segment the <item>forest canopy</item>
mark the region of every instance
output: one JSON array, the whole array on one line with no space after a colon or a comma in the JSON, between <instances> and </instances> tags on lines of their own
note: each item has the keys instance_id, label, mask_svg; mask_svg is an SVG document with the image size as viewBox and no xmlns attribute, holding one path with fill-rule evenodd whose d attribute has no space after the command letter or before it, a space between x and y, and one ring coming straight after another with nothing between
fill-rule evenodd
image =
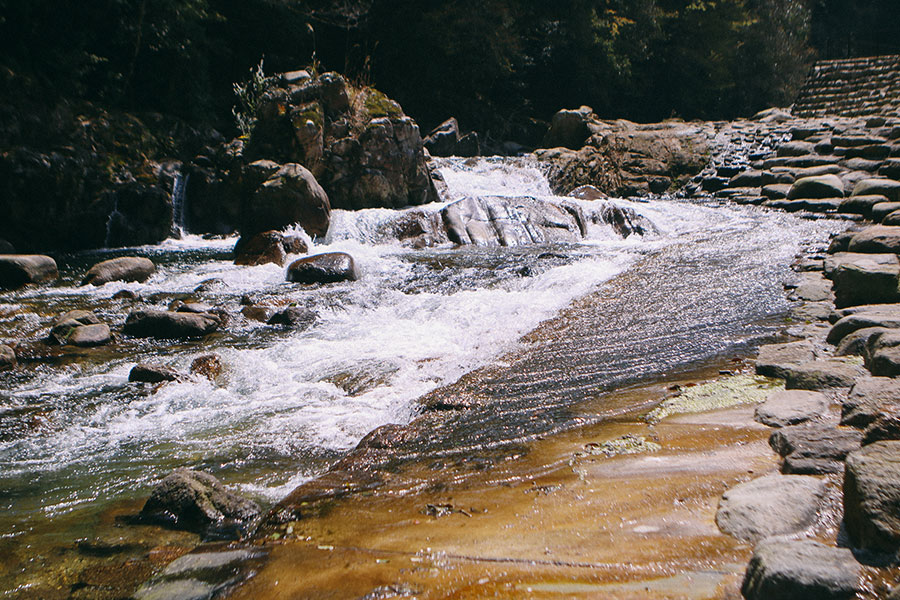
<instances>
[{"instance_id":1,"label":"forest canopy","mask_svg":"<svg viewBox=\"0 0 900 600\"><path fill-rule=\"evenodd\" d=\"M559 108L589 104L601 117L657 120L671 116L713 119L746 115L768 106L789 104L814 59L900 53L900 24L894 0L573 0L558 2L535 0L94 0L74 3L54 0L0 0L0 81L4 81L4 102L51 102L64 98L78 98L129 110L156 111L223 127L231 127L232 86L263 58L268 72L306 67L341 71L359 83L372 84L398 100L426 129L453 115L463 124L498 138L528 138L533 119L546 120Z\"/></svg>"}]
</instances>

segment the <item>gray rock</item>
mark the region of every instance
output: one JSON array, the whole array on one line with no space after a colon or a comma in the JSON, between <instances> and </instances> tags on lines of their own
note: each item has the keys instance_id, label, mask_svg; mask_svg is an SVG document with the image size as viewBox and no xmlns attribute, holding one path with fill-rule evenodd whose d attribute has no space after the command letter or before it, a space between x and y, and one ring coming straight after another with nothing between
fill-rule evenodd
<instances>
[{"instance_id":1,"label":"gray rock","mask_svg":"<svg viewBox=\"0 0 900 600\"><path fill-rule=\"evenodd\" d=\"M878 552L895 553L900 547L900 441L881 441L866 446L853 452L847 457L844 484L844 525L853 546Z\"/></svg>"},{"instance_id":2,"label":"gray rock","mask_svg":"<svg viewBox=\"0 0 900 600\"><path fill-rule=\"evenodd\" d=\"M759 422L772 427L784 427L819 418L826 414L829 404L828 398L823 393L797 390L784 390L775 392L769 395L766 401L756 407L755 414L755 419Z\"/></svg>"},{"instance_id":3,"label":"gray rock","mask_svg":"<svg viewBox=\"0 0 900 600\"><path fill-rule=\"evenodd\" d=\"M295 306L290 306L276 313L268 320L268 324L273 325L278 325L295 330L303 330L308 328L315 322L317 315L315 312L306 308Z\"/></svg>"},{"instance_id":4,"label":"gray rock","mask_svg":"<svg viewBox=\"0 0 900 600\"><path fill-rule=\"evenodd\" d=\"M6 345L0 344L0 371L9 370L14 369L17 365L17 359L14 350L10 347Z\"/></svg>"},{"instance_id":5,"label":"gray rock","mask_svg":"<svg viewBox=\"0 0 900 600\"><path fill-rule=\"evenodd\" d=\"M794 182L788 194L788 199L794 200L795 199L843 198L844 194L844 190L843 183L837 175L829 174L818 176L801 178Z\"/></svg>"},{"instance_id":6,"label":"gray rock","mask_svg":"<svg viewBox=\"0 0 900 600\"><path fill-rule=\"evenodd\" d=\"M423 142L430 155L436 157L446 157L455 155L460 136L460 132L457 119L451 117L436 127L424 138ZM587 130L586 121L582 119L580 122L585 132L584 136L581 140L581 144L574 149L580 148L590 134ZM555 144L567 147L572 147L564 143L562 144Z\"/></svg>"},{"instance_id":7,"label":"gray rock","mask_svg":"<svg viewBox=\"0 0 900 600\"><path fill-rule=\"evenodd\" d=\"M881 441L896 441L900 440L900 407L886 407L876 417L863 432L862 445L867 445Z\"/></svg>"},{"instance_id":8,"label":"gray rock","mask_svg":"<svg viewBox=\"0 0 900 600\"><path fill-rule=\"evenodd\" d=\"M294 224L300 224L309 235L326 235L329 225L331 208L328 196L311 172L301 165L294 163L286 163L272 174L249 196L243 207L240 228L242 237L251 237L258 233L273 230L280 230Z\"/></svg>"},{"instance_id":9,"label":"gray rock","mask_svg":"<svg viewBox=\"0 0 900 600\"><path fill-rule=\"evenodd\" d=\"M272 263L283 266L288 254L305 254L308 249L306 244L299 236L286 236L281 232L272 230L258 233L248 238L242 238L236 243L234 252L235 256L234 263L238 265L251 266Z\"/></svg>"},{"instance_id":10,"label":"gray rock","mask_svg":"<svg viewBox=\"0 0 900 600\"><path fill-rule=\"evenodd\" d=\"M877 327L891 329L900 328L900 308L895 304L885 304L883 310L872 310L862 311L845 316L835 322L828 334L826 341L831 344L836 345L847 335L859 329Z\"/></svg>"},{"instance_id":11,"label":"gray rock","mask_svg":"<svg viewBox=\"0 0 900 600\"><path fill-rule=\"evenodd\" d=\"M353 259L350 255L339 252L333 252L310 256L296 260L287 268L287 281L304 284L327 283L346 281L356 281L359 277L359 273Z\"/></svg>"},{"instance_id":12,"label":"gray rock","mask_svg":"<svg viewBox=\"0 0 900 600\"><path fill-rule=\"evenodd\" d=\"M128 380L131 382L154 383L152 384L173 381L178 381L182 379L181 375L173 369L169 367L161 365L155 365L144 363L140 363L131 369Z\"/></svg>"},{"instance_id":13,"label":"gray rock","mask_svg":"<svg viewBox=\"0 0 900 600\"><path fill-rule=\"evenodd\" d=\"M167 577L202 576L206 575L211 571L218 571L225 567L250 560L259 554L247 549L238 549L219 552L204 552L192 553L182 556L171 563L163 570L162 575Z\"/></svg>"},{"instance_id":14,"label":"gray rock","mask_svg":"<svg viewBox=\"0 0 900 600\"><path fill-rule=\"evenodd\" d=\"M763 186L761 190L762 195L771 200L775 200L786 199L789 192L793 184L769 184Z\"/></svg>"},{"instance_id":15,"label":"gray rock","mask_svg":"<svg viewBox=\"0 0 900 600\"><path fill-rule=\"evenodd\" d=\"M755 479L736 486L725 492L720 502L716 517L716 522L720 530L740 540L754 542L773 535L797 533L808 528L814 523L825 492L825 482L817 478L799 475L784 475L775 473Z\"/></svg>"},{"instance_id":16,"label":"gray rock","mask_svg":"<svg viewBox=\"0 0 900 600\"><path fill-rule=\"evenodd\" d=\"M854 235L849 242L848 249L851 252L874 253L892 253L896 254L900 253L900 227L896 226L874 225Z\"/></svg>"},{"instance_id":17,"label":"gray rock","mask_svg":"<svg viewBox=\"0 0 900 600\"><path fill-rule=\"evenodd\" d=\"M112 340L111 332L108 325L100 323L75 327L68 338L68 344L78 347L94 347L104 345L108 343Z\"/></svg>"},{"instance_id":18,"label":"gray rock","mask_svg":"<svg viewBox=\"0 0 900 600\"><path fill-rule=\"evenodd\" d=\"M73 310L62 315L55 320L46 343L64 345L69 344L76 328L87 325L96 325L101 323L100 319L92 312L81 310ZM93 331L95 335L100 331ZM107 337L109 332L107 327Z\"/></svg>"},{"instance_id":19,"label":"gray rock","mask_svg":"<svg viewBox=\"0 0 900 600\"><path fill-rule=\"evenodd\" d=\"M887 202L887 198L880 195L864 195L862 196L853 196L843 199L838 212L844 213L859 214L872 219L872 212L875 206Z\"/></svg>"},{"instance_id":20,"label":"gray rock","mask_svg":"<svg viewBox=\"0 0 900 600\"><path fill-rule=\"evenodd\" d=\"M542 146L546 148L563 147L575 150L582 148L591 134L588 124L593 110L587 106L583 106L578 109L570 110L564 109L557 112L552 118L550 127L545 136Z\"/></svg>"},{"instance_id":21,"label":"gray rock","mask_svg":"<svg viewBox=\"0 0 900 600\"><path fill-rule=\"evenodd\" d=\"M807 424L782 428L774 432L769 439L770 446L785 459L781 471L787 474L821 475L831 473L840 473L843 469L843 462L848 453L860 447L862 436L861 432L855 429L831 427L826 425L812 425Z\"/></svg>"},{"instance_id":22,"label":"gray rock","mask_svg":"<svg viewBox=\"0 0 900 600\"><path fill-rule=\"evenodd\" d=\"M51 257L42 255L0 254L0 289L15 289L31 283L46 283L58 279L58 271L56 263Z\"/></svg>"},{"instance_id":23,"label":"gray rock","mask_svg":"<svg viewBox=\"0 0 900 600\"><path fill-rule=\"evenodd\" d=\"M231 529L239 535L253 519L259 515L260 509L256 503L230 492L213 475L186 469L177 469L165 478L153 491L140 513L146 519L164 522L174 527L204 534L217 533Z\"/></svg>"},{"instance_id":24,"label":"gray rock","mask_svg":"<svg viewBox=\"0 0 900 600\"><path fill-rule=\"evenodd\" d=\"M533 244L563 242L579 242L587 232L587 222L579 206L569 202L548 202L529 197L512 198L492 196L464 198L444 208L441 213L450 240L460 245L498 246L517 246Z\"/></svg>"},{"instance_id":25,"label":"gray rock","mask_svg":"<svg viewBox=\"0 0 900 600\"><path fill-rule=\"evenodd\" d=\"M885 217L894 212L900 210L900 202L888 202L886 201L873 205L870 218L877 223L881 222Z\"/></svg>"},{"instance_id":26,"label":"gray rock","mask_svg":"<svg viewBox=\"0 0 900 600\"><path fill-rule=\"evenodd\" d=\"M844 337L840 342L835 352L835 356L842 356L857 355L862 357L867 360L869 357L869 352L868 348L870 339L875 336L892 330L881 327L870 327L857 330Z\"/></svg>"},{"instance_id":27,"label":"gray rock","mask_svg":"<svg viewBox=\"0 0 900 600\"><path fill-rule=\"evenodd\" d=\"M857 183L853 190L852 196L865 195L882 195L888 198L892 202L896 202L900 201L900 182L890 179L873 178L861 180Z\"/></svg>"},{"instance_id":28,"label":"gray rock","mask_svg":"<svg viewBox=\"0 0 900 600\"><path fill-rule=\"evenodd\" d=\"M832 359L811 361L788 367L785 379L787 389L820 390L838 388L850 388L857 378L864 375L864 370L856 364L845 359Z\"/></svg>"},{"instance_id":29,"label":"gray rock","mask_svg":"<svg viewBox=\"0 0 900 600\"><path fill-rule=\"evenodd\" d=\"M864 428L873 422L878 416L884 412L900 406L900 380L883 377L865 377L857 380L847 397L842 403L842 409L841 424Z\"/></svg>"},{"instance_id":30,"label":"gray rock","mask_svg":"<svg viewBox=\"0 0 900 600\"><path fill-rule=\"evenodd\" d=\"M896 226L900 225L900 210L895 210L887 215L881 220L881 224L888 226Z\"/></svg>"},{"instance_id":31,"label":"gray rock","mask_svg":"<svg viewBox=\"0 0 900 600\"><path fill-rule=\"evenodd\" d=\"M793 295L802 300L813 302L820 302L834 299L831 282L824 278L823 274L815 272L807 272L800 275L800 281ZM900 263L898 263L898 275L900 275Z\"/></svg>"},{"instance_id":32,"label":"gray rock","mask_svg":"<svg viewBox=\"0 0 900 600\"><path fill-rule=\"evenodd\" d=\"M790 141L779 146L776 150L776 156L803 156L815 154L815 144L810 142L802 141Z\"/></svg>"},{"instance_id":33,"label":"gray rock","mask_svg":"<svg viewBox=\"0 0 900 600\"><path fill-rule=\"evenodd\" d=\"M201 337L214 331L219 327L220 321L217 316L210 314L200 314L154 310L136 310L128 315L122 332L126 335L137 337L153 337L167 339L174 339L196 337Z\"/></svg>"},{"instance_id":34,"label":"gray rock","mask_svg":"<svg viewBox=\"0 0 900 600\"><path fill-rule=\"evenodd\" d=\"M156 271L156 267L150 259L142 257L121 257L103 261L94 265L86 274L81 285L102 285L114 281L137 282L145 282Z\"/></svg>"},{"instance_id":35,"label":"gray rock","mask_svg":"<svg viewBox=\"0 0 900 600\"><path fill-rule=\"evenodd\" d=\"M832 303L828 302L805 302L791 307L790 312L792 320L803 322L828 321L833 313Z\"/></svg>"},{"instance_id":36,"label":"gray rock","mask_svg":"<svg viewBox=\"0 0 900 600\"><path fill-rule=\"evenodd\" d=\"M789 368L813 360L815 356L813 345L807 341L800 341L791 343L766 345L760 346L755 369L757 374L770 377L786 378Z\"/></svg>"},{"instance_id":37,"label":"gray rock","mask_svg":"<svg viewBox=\"0 0 900 600\"><path fill-rule=\"evenodd\" d=\"M741 590L743 597L749 600L850 600L863 589L861 568L849 549L832 547L810 540L793 540L774 538L759 543L756 547L745 574Z\"/></svg>"},{"instance_id":38,"label":"gray rock","mask_svg":"<svg viewBox=\"0 0 900 600\"><path fill-rule=\"evenodd\" d=\"M831 258L832 263L828 267L828 275L832 280L837 308L863 304L888 303L900 301L900 262L895 254L878 254L838 253Z\"/></svg>"},{"instance_id":39,"label":"gray rock","mask_svg":"<svg viewBox=\"0 0 900 600\"><path fill-rule=\"evenodd\" d=\"M246 305L241 310L241 314L247 319L264 323L268 323L276 311L275 307L263 305Z\"/></svg>"},{"instance_id":40,"label":"gray rock","mask_svg":"<svg viewBox=\"0 0 900 600\"><path fill-rule=\"evenodd\" d=\"M874 376L895 377L900 375L900 331L888 330L883 332L874 334L868 338L865 354L866 366Z\"/></svg>"}]
</instances>

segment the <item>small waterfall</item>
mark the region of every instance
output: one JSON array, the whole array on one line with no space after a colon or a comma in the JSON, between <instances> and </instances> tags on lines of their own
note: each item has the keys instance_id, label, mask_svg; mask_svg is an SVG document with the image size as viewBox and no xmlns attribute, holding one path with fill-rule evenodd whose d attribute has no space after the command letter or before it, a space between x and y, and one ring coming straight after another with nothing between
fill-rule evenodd
<instances>
[{"instance_id":1,"label":"small waterfall","mask_svg":"<svg viewBox=\"0 0 900 600\"><path fill-rule=\"evenodd\" d=\"M186 213L185 209L186 189L189 178L189 174L185 175L179 170L174 177L172 192L173 218L173 236L180 238L187 232Z\"/></svg>"},{"instance_id":2,"label":"small waterfall","mask_svg":"<svg viewBox=\"0 0 900 600\"><path fill-rule=\"evenodd\" d=\"M124 215L119 211L118 198L118 194L113 193L114 202L113 207L107 218L104 243L104 248L110 248L113 240L113 231L114 223L117 217L120 219L124 219Z\"/></svg>"}]
</instances>

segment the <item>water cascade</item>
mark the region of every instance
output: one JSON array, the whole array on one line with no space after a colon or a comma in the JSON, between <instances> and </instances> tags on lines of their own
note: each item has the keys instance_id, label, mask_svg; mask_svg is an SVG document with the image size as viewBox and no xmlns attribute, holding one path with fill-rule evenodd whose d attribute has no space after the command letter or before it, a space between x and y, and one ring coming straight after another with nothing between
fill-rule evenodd
<instances>
[{"instance_id":1,"label":"water cascade","mask_svg":"<svg viewBox=\"0 0 900 600\"><path fill-rule=\"evenodd\" d=\"M174 176L171 198L172 198L173 218L173 237L182 238L187 231L186 212L186 191L190 174L185 175L179 169Z\"/></svg>"}]
</instances>

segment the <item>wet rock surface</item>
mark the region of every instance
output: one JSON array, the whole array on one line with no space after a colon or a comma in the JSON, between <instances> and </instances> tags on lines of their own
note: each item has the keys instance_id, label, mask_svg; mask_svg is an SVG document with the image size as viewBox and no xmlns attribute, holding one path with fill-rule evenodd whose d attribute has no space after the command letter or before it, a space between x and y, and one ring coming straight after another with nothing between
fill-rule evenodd
<instances>
[{"instance_id":1,"label":"wet rock surface","mask_svg":"<svg viewBox=\"0 0 900 600\"><path fill-rule=\"evenodd\" d=\"M346 281L356 281L360 275L353 258L346 253L334 252L305 257L293 262L287 269L287 281L304 284L331 283Z\"/></svg>"},{"instance_id":2,"label":"wet rock surface","mask_svg":"<svg viewBox=\"0 0 900 600\"><path fill-rule=\"evenodd\" d=\"M251 266L272 263L283 266L288 254L305 254L308 249L307 245L300 237L287 235L277 231L271 230L256 234L248 239L242 238L236 243L234 252L235 256L234 262L236 265Z\"/></svg>"},{"instance_id":3,"label":"wet rock surface","mask_svg":"<svg viewBox=\"0 0 900 600\"><path fill-rule=\"evenodd\" d=\"M812 476L771 474L739 485L728 490L723 496L716 514L716 523L722 531L744 541L756 541L774 535L795 533L810 527L815 521L825 490L824 482Z\"/></svg>"},{"instance_id":4,"label":"wet rock surface","mask_svg":"<svg viewBox=\"0 0 900 600\"><path fill-rule=\"evenodd\" d=\"M135 337L151 337L172 339L198 337L202 337L218 329L221 320L216 315L154 310L149 310L136 310L128 315L123 330L123 334Z\"/></svg>"}]
</instances>

